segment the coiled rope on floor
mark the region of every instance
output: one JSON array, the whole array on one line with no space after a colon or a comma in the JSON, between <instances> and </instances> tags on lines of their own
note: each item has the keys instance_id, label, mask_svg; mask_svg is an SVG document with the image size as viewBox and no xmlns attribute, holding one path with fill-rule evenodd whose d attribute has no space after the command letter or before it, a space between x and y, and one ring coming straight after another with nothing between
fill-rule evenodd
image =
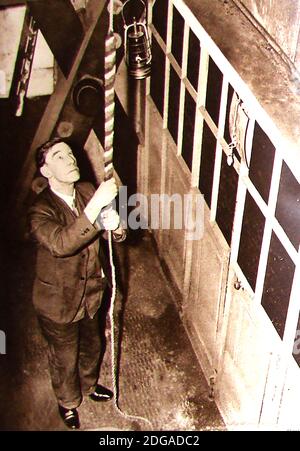
<instances>
[{"instance_id":1,"label":"coiled rope on floor","mask_svg":"<svg viewBox=\"0 0 300 451\"><path fill-rule=\"evenodd\" d=\"M113 177L113 149L114 127L115 95L116 59L116 46L113 28L114 0L109 0L109 27L105 43L104 76L104 130L104 179L108 180ZM111 270L112 289L109 314L111 329L111 369L114 397L113 399L116 410L126 419L142 421L145 422L153 429L152 424L149 420L141 416L133 415L127 413L121 410L118 403L117 365L115 346L115 328L114 313L117 288L115 267L113 257L112 231L108 231L109 259Z\"/></svg>"}]
</instances>

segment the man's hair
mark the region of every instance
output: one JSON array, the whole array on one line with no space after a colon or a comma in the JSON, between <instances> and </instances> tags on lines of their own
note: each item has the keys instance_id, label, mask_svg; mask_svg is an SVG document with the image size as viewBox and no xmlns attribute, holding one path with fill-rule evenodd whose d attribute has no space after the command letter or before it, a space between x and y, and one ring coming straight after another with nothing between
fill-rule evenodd
<instances>
[{"instance_id":1,"label":"man's hair","mask_svg":"<svg viewBox=\"0 0 300 451\"><path fill-rule=\"evenodd\" d=\"M37 148L36 153L36 164L38 169L40 169L45 163L47 154L50 149L55 145L61 142L67 142L62 138L57 137L50 140L49 140Z\"/></svg>"}]
</instances>

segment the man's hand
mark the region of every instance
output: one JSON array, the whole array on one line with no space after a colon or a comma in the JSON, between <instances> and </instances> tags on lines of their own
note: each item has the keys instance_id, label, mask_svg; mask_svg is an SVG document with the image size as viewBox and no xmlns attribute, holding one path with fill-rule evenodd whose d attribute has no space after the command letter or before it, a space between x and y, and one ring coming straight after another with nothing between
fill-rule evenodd
<instances>
[{"instance_id":1,"label":"man's hand","mask_svg":"<svg viewBox=\"0 0 300 451\"><path fill-rule=\"evenodd\" d=\"M94 223L99 214L102 209L112 202L112 201L116 196L118 192L118 189L114 178L110 179L110 180L102 182L87 205L84 211L87 217L92 224Z\"/></svg>"},{"instance_id":2,"label":"man's hand","mask_svg":"<svg viewBox=\"0 0 300 451\"><path fill-rule=\"evenodd\" d=\"M118 189L114 178L111 178L110 180L102 182L94 194L93 198L95 202L99 205L100 209L99 211L104 207L111 203L111 202L116 196L118 192Z\"/></svg>"},{"instance_id":3,"label":"man's hand","mask_svg":"<svg viewBox=\"0 0 300 451\"><path fill-rule=\"evenodd\" d=\"M107 206L101 210L100 215L100 221L105 230L112 230L112 231L116 230L119 226L120 222L120 218L118 214L114 208L113 209L112 205Z\"/></svg>"}]
</instances>

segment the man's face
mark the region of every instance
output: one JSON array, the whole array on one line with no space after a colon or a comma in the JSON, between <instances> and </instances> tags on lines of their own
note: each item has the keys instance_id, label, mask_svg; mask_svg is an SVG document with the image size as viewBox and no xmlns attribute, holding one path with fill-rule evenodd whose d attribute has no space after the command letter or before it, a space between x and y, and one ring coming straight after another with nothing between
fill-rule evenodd
<instances>
[{"instance_id":1,"label":"man's face","mask_svg":"<svg viewBox=\"0 0 300 451\"><path fill-rule=\"evenodd\" d=\"M80 177L79 168L78 169L76 158L75 158L71 149L67 144L62 142L54 145L47 153L45 163L43 167L43 172L48 179L55 178L58 182L67 183L73 183L77 181Z\"/></svg>"}]
</instances>

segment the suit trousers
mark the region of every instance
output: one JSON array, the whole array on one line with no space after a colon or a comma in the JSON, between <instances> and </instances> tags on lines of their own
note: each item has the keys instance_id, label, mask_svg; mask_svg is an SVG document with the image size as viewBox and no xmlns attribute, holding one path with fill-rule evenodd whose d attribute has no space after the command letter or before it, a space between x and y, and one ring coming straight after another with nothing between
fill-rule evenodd
<instances>
[{"instance_id":1,"label":"suit trousers","mask_svg":"<svg viewBox=\"0 0 300 451\"><path fill-rule=\"evenodd\" d=\"M38 318L42 333L48 344L48 356L50 373L53 389L59 404L66 408L71 409L78 407L82 400L82 394L91 394L94 390L97 384L99 374L101 347L101 341L99 325L99 310L92 319L86 314L84 318L78 321L66 324L58 324L44 317L38 316Z\"/></svg>"}]
</instances>

